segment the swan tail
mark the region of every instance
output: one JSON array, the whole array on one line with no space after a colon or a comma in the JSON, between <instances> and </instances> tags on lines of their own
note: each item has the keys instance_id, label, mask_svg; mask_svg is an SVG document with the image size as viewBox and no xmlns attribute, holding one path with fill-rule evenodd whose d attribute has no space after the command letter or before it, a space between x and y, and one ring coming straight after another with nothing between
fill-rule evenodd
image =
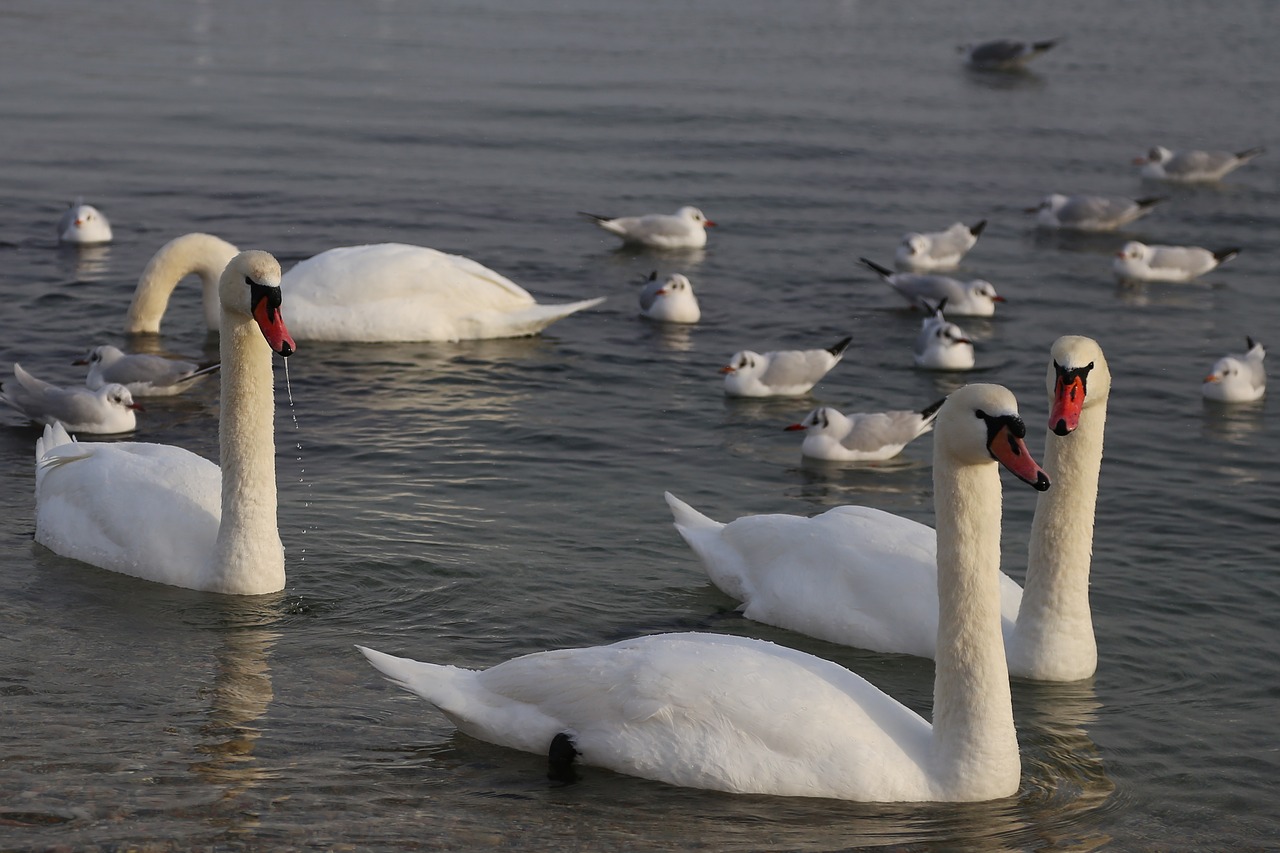
<instances>
[{"instance_id":1,"label":"swan tail","mask_svg":"<svg viewBox=\"0 0 1280 853\"><path fill-rule=\"evenodd\" d=\"M74 461L91 456L90 451L77 451L79 444L66 430L61 422L55 421L45 427L43 433L36 441L36 485L38 490L41 482L48 471ZM69 445L73 446L64 451L55 452L58 448Z\"/></svg>"},{"instance_id":2,"label":"swan tail","mask_svg":"<svg viewBox=\"0 0 1280 853\"><path fill-rule=\"evenodd\" d=\"M555 322L579 311L597 306L608 297L598 297L591 299L559 304L533 304L523 310L503 316L503 323L520 335L534 335Z\"/></svg>"},{"instance_id":3,"label":"swan tail","mask_svg":"<svg viewBox=\"0 0 1280 853\"><path fill-rule=\"evenodd\" d=\"M673 515L673 525L699 559L712 583L728 595L740 601L747 601L747 568L738 552L725 541L722 535L726 525L708 517L668 492L664 496Z\"/></svg>"},{"instance_id":4,"label":"swan tail","mask_svg":"<svg viewBox=\"0 0 1280 853\"><path fill-rule=\"evenodd\" d=\"M475 671L446 665L433 664L395 656L357 645L357 649L364 655L371 665L390 681L422 698L447 713L460 713L465 703L464 676L475 676Z\"/></svg>"}]
</instances>

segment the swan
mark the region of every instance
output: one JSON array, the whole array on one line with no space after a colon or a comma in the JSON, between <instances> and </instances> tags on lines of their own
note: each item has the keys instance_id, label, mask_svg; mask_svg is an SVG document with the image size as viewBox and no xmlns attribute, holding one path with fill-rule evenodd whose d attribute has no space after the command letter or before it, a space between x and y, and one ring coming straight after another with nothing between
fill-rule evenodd
<instances>
[{"instance_id":1,"label":"swan","mask_svg":"<svg viewBox=\"0 0 1280 853\"><path fill-rule=\"evenodd\" d=\"M735 353L720 371L724 376L724 392L729 397L801 396L809 393L813 386L841 361L846 350L852 341L852 337L846 337L830 347L822 349L774 351L762 353L746 350Z\"/></svg>"},{"instance_id":2,"label":"swan","mask_svg":"<svg viewBox=\"0 0 1280 853\"><path fill-rule=\"evenodd\" d=\"M874 509L843 505L811 518L778 514L746 516L727 524L717 523L673 496L668 498L677 530L701 560L713 584L742 603L745 617L833 642L879 651L935 657L939 607L936 590L936 532L923 524ZM1094 674L1097 657L1088 598L1093 526L1110 376L1101 348L1090 338L1066 335L1053 344L1047 379L1052 411L1044 464L1056 487L1038 499L1029 547L1025 591L1006 575L1000 574L1002 624L1010 674L1044 681L1074 681Z\"/></svg>"},{"instance_id":3,"label":"swan","mask_svg":"<svg viewBox=\"0 0 1280 853\"><path fill-rule=\"evenodd\" d=\"M373 342L410 341L455 341L532 335L569 314L601 303L604 297L556 305L539 305L527 291L508 279L470 259L424 247L391 243L334 248L299 263L284 275L283 286L289 294L291 330L298 340ZM170 241L151 259L137 285L126 323L128 333L157 333L172 290L186 274L197 273L203 281L206 322L209 329L218 329L217 277L236 251L236 247L210 234L188 234Z\"/></svg>"},{"instance_id":4,"label":"swan","mask_svg":"<svg viewBox=\"0 0 1280 853\"><path fill-rule=\"evenodd\" d=\"M279 591L285 583L283 548L277 531L272 350L287 358L295 348L280 312L280 267L266 252L248 251L235 256L220 275L221 319L221 411L219 425L221 467L182 448L150 443L83 443L72 440L60 426L47 427L36 448L36 541L59 554L139 578L197 590L247 595Z\"/></svg>"},{"instance_id":5,"label":"swan","mask_svg":"<svg viewBox=\"0 0 1280 853\"><path fill-rule=\"evenodd\" d=\"M124 385L135 396L171 396L185 391L219 368L218 364L202 366L193 362L147 354L126 354L118 348L110 345L100 345L90 349L85 356L74 361L72 365L89 365L85 383L88 388L96 390L105 384L116 383Z\"/></svg>"},{"instance_id":6,"label":"swan","mask_svg":"<svg viewBox=\"0 0 1280 853\"><path fill-rule=\"evenodd\" d=\"M621 238L624 245L635 245L659 249L695 249L705 247L707 240L706 228L715 227L716 223L709 220L697 207L683 206L673 214L651 214L627 217L611 217L582 212L581 215L601 228Z\"/></svg>"},{"instance_id":7,"label":"swan","mask_svg":"<svg viewBox=\"0 0 1280 853\"><path fill-rule=\"evenodd\" d=\"M59 242L64 244L85 245L100 245L110 243L114 237L108 219L95 207L85 203L78 197L63 213L56 227Z\"/></svg>"},{"instance_id":8,"label":"swan","mask_svg":"<svg viewBox=\"0 0 1280 853\"><path fill-rule=\"evenodd\" d=\"M954 269L968 252L973 248L986 226L987 220L981 220L970 227L961 222L956 222L944 230L936 232L909 232L903 236L895 252L895 266L901 270L919 272Z\"/></svg>"},{"instance_id":9,"label":"swan","mask_svg":"<svg viewBox=\"0 0 1280 853\"><path fill-rule=\"evenodd\" d=\"M850 671L824 659L756 639L701 633L660 634L603 646L533 653L479 671L415 661L358 646L372 665L391 680L435 705L465 734L504 746L550 756L554 767L579 754L584 763L681 786L744 793L837 798L864 801L980 801L1014 795L1020 784L1020 763L999 624L998 581L1001 499L997 460L1039 490L1050 486L1021 439L1025 431L1012 393L998 385L970 385L955 391L937 416L934 480L939 529L938 597L947 603L938 627L933 726Z\"/></svg>"}]
</instances>

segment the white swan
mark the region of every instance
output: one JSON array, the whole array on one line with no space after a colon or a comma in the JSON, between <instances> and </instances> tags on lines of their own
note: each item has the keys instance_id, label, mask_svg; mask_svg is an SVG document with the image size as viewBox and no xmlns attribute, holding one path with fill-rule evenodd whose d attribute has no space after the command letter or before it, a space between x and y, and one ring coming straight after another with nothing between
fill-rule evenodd
<instances>
[{"instance_id":1,"label":"white swan","mask_svg":"<svg viewBox=\"0 0 1280 853\"><path fill-rule=\"evenodd\" d=\"M544 652L523 656L482 671L424 663L361 648L378 671L435 705L465 733L487 741L560 759L579 753L585 763L682 786L729 791L873 801L977 801L1009 796L1019 789L1020 764L999 625L998 580L1001 496L996 460L1039 489L1049 484L1022 442L1023 428L1012 393L996 385L973 385L954 392L937 417L934 476L939 532L938 596L948 604L938 627L939 658L934 693L933 726L850 671L817 657L758 640L700 633L655 635L599 647Z\"/></svg>"},{"instance_id":2,"label":"white swan","mask_svg":"<svg viewBox=\"0 0 1280 853\"><path fill-rule=\"evenodd\" d=\"M874 509L843 505L812 518L778 514L746 516L727 524L715 522L674 497L668 497L678 530L698 556L715 586L742 602L745 617L834 642L879 651L934 657L939 609L936 588L935 531L922 524ZM1094 517L1110 376L1101 348L1090 338L1067 336L1054 342L1047 380L1051 403L1050 431L1046 439L1045 466L1055 487L1038 499L1029 548L1025 591L1006 575L1000 574L1003 629L1011 675L1050 681L1072 681L1087 677L1096 670L1096 649L1088 598Z\"/></svg>"},{"instance_id":3,"label":"white swan","mask_svg":"<svg viewBox=\"0 0 1280 853\"><path fill-rule=\"evenodd\" d=\"M259 594L282 590L285 580L283 550L277 531L272 350L288 357L295 348L280 314L280 267L266 252L250 251L235 256L222 273L219 288L222 308L220 450L221 466L175 446L144 443L79 443L59 427L48 427L36 447L36 541L56 552L113 571L186 588L232 594Z\"/></svg>"},{"instance_id":4,"label":"white swan","mask_svg":"<svg viewBox=\"0 0 1280 853\"><path fill-rule=\"evenodd\" d=\"M284 275L283 286L289 295L291 328L298 340L378 342L403 341L453 341L534 335L560 318L602 302L604 297L557 305L541 305L519 285L472 260L424 247L390 243L330 249L296 265ZM203 281L207 328L217 330L216 278L237 249L232 245L208 234L187 234L164 245L150 261L137 285L126 325L127 333L157 333L171 292L185 275L196 272Z\"/></svg>"}]
</instances>

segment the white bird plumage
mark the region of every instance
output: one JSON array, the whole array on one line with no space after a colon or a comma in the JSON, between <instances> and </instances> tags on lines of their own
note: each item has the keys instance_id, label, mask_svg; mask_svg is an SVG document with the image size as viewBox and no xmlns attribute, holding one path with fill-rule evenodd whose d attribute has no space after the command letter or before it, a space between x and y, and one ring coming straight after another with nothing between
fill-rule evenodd
<instances>
[{"instance_id":1,"label":"white bird plumage","mask_svg":"<svg viewBox=\"0 0 1280 853\"><path fill-rule=\"evenodd\" d=\"M60 554L113 571L161 583L205 591L249 595L280 591L285 581L283 550L277 528L272 351L289 356L294 347L280 315L280 267L266 252L248 251L233 257L220 278L222 383L219 429L221 467L180 447L147 443L80 443L58 427L47 428L36 449L36 541Z\"/></svg>"},{"instance_id":2,"label":"white bird plumage","mask_svg":"<svg viewBox=\"0 0 1280 853\"><path fill-rule=\"evenodd\" d=\"M743 397L799 396L806 394L840 361L853 338L847 337L827 349L771 351L763 353L746 350L735 353L721 371L725 376L724 389L726 396Z\"/></svg>"},{"instance_id":3,"label":"white bird plumage","mask_svg":"<svg viewBox=\"0 0 1280 853\"><path fill-rule=\"evenodd\" d=\"M716 522L674 497L668 498L676 527L701 562L713 584L741 603L745 617L836 643L879 651L934 657L939 609L936 562L937 534L924 524L867 507L841 506L811 518L780 514L745 516L726 524ZM1025 591L1006 575L1000 575L1002 626L1010 673L1019 677L1068 682L1090 676L1096 668L1097 656L1088 598L1094 519L1110 378L1100 347L1091 339L1067 335L1054 343L1046 379L1051 412L1044 462L1054 487L1038 499L1029 547Z\"/></svg>"},{"instance_id":4,"label":"white bird plumage","mask_svg":"<svg viewBox=\"0 0 1280 853\"><path fill-rule=\"evenodd\" d=\"M923 319L913 347L913 361L916 366L931 370L962 371L972 369L976 362L975 348L971 340L961 327L945 318L943 308L948 300L944 299L935 306L931 306L931 313Z\"/></svg>"},{"instance_id":5,"label":"white bird plumage","mask_svg":"<svg viewBox=\"0 0 1280 853\"><path fill-rule=\"evenodd\" d=\"M886 412L845 414L831 407L818 407L812 410L799 422L784 428L790 431L806 431L801 447L802 456L827 461L880 461L894 458L912 441L931 430L938 410L945 400L941 400L920 411L900 410Z\"/></svg>"},{"instance_id":6,"label":"white bird plumage","mask_svg":"<svg viewBox=\"0 0 1280 853\"><path fill-rule=\"evenodd\" d=\"M1142 166L1141 175L1145 178L1184 183L1211 182L1217 181L1266 151L1263 147L1256 147L1237 152L1197 150L1173 151L1162 146L1153 146L1145 156L1136 158L1134 164Z\"/></svg>"},{"instance_id":7,"label":"white bird plumage","mask_svg":"<svg viewBox=\"0 0 1280 853\"><path fill-rule=\"evenodd\" d=\"M655 272L646 283L639 296L640 314L646 318L660 322L690 324L699 322L701 316L700 307L691 283L687 277L678 273L673 274L663 281L657 280Z\"/></svg>"},{"instance_id":8,"label":"white bird plumage","mask_svg":"<svg viewBox=\"0 0 1280 853\"><path fill-rule=\"evenodd\" d=\"M634 245L658 249L696 249L704 247L707 241L707 228L715 227L716 223L708 219L698 207L683 206L673 214L652 214L624 217L611 217L582 212L581 215L601 228L621 238L624 245Z\"/></svg>"},{"instance_id":9,"label":"white bird plumage","mask_svg":"<svg viewBox=\"0 0 1280 853\"><path fill-rule=\"evenodd\" d=\"M96 390L106 384L116 383L126 386L134 396L170 396L183 392L218 369L218 364L202 367L196 363L149 354L127 354L112 345L100 345L90 349L86 355L72 363L76 365L88 365L85 386Z\"/></svg>"},{"instance_id":10,"label":"white bird plumage","mask_svg":"<svg viewBox=\"0 0 1280 853\"><path fill-rule=\"evenodd\" d=\"M1246 353L1227 355L1217 360L1202 382L1202 394L1205 398L1221 402L1251 402L1262 398L1266 392L1265 349L1262 344L1254 341L1251 337L1246 337Z\"/></svg>"},{"instance_id":11,"label":"white bird plumage","mask_svg":"<svg viewBox=\"0 0 1280 853\"><path fill-rule=\"evenodd\" d=\"M112 242L113 233L108 219L94 206L84 203L82 199L77 199L62 214L57 225L58 240L62 243L82 245L98 245Z\"/></svg>"},{"instance_id":12,"label":"white bird plumage","mask_svg":"<svg viewBox=\"0 0 1280 853\"><path fill-rule=\"evenodd\" d=\"M112 383L93 389L82 386L60 387L34 377L16 363L13 367L14 381L6 383L0 391L0 400L31 421L47 425L58 423L70 432L96 434L115 434L136 430L136 412L142 407L134 401L129 389L119 383Z\"/></svg>"},{"instance_id":13,"label":"white bird plumage","mask_svg":"<svg viewBox=\"0 0 1280 853\"><path fill-rule=\"evenodd\" d=\"M545 755L559 737L567 735L583 763L681 786L745 793L838 798L862 801L980 801L1014 795L1020 784L1020 762L999 625L1000 479L993 453L1020 478L1046 489L1048 482L1017 435L1021 424L1012 393L998 386L980 385L956 390L939 413L934 455L934 479L939 528L937 596L947 603L938 627L933 725L848 670L821 658L755 639L694 633L647 636L605 646L534 653L479 671L420 662L360 648L372 665L388 678L439 708L463 733L496 744Z\"/></svg>"},{"instance_id":14,"label":"white bird plumage","mask_svg":"<svg viewBox=\"0 0 1280 853\"><path fill-rule=\"evenodd\" d=\"M290 324L297 340L376 342L411 341L453 341L534 335L555 321L603 301L603 297L571 303L542 305L520 286L473 260L424 247L390 243L334 248L301 262L285 273L282 282L290 301ZM238 249L211 234L188 234L170 241L151 259L137 285L126 326L127 333L157 333L171 293L183 277L194 272L203 280L206 323L210 330L218 329L217 280L223 268Z\"/></svg>"},{"instance_id":15,"label":"white bird plumage","mask_svg":"<svg viewBox=\"0 0 1280 853\"><path fill-rule=\"evenodd\" d=\"M898 269L912 272L945 271L954 269L975 245L986 225L986 220L982 220L969 227L960 221L939 232L909 232L903 236L895 252L895 265Z\"/></svg>"},{"instance_id":16,"label":"white bird plumage","mask_svg":"<svg viewBox=\"0 0 1280 853\"><path fill-rule=\"evenodd\" d=\"M981 279L974 279L966 282L947 276L893 271L866 258L860 258L861 262L880 276L882 280L909 303L912 307L933 313L936 303L945 300L949 312L957 316L989 317L995 313L996 303L1006 301L989 281Z\"/></svg>"},{"instance_id":17,"label":"white bird plumage","mask_svg":"<svg viewBox=\"0 0 1280 853\"><path fill-rule=\"evenodd\" d=\"M1151 212L1155 205L1164 200L1161 196L1136 199L1124 197L1081 194L1071 196L1055 193L1044 197L1037 207L1028 208L1026 212L1035 213L1037 225L1041 227L1094 232L1113 231Z\"/></svg>"},{"instance_id":18,"label":"white bird plumage","mask_svg":"<svg viewBox=\"0 0 1280 853\"><path fill-rule=\"evenodd\" d=\"M1113 273L1122 280L1172 282L1187 282L1215 269L1221 264L1235 257L1240 250L1236 247L1227 248L1216 251L1194 246L1173 246L1146 244L1136 241L1128 241L1117 253L1112 265Z\"/></svg>"}]
</instances>

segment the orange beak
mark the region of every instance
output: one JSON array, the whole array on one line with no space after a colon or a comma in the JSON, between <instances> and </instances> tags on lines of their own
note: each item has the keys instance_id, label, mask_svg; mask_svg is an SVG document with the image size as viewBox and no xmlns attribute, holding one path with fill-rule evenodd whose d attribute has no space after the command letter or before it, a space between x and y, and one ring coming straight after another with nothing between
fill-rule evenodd
<instances>
[{"instance_id":1,"label":"orange beak","mask_svg":"<svg viewBox=\"0 0 1280 853\"><path fill-rule=\"evenodd\" d=\"M1053 403L1049 420L1049 427L1056 435L1065 436L1074 431L1078 426L1081 413L1085 400L1085 388L1083 379L1077 376L1068 381L1059 376L1056 383Z\"/></svg>"},{"instance_id":2,"label":"orange beak","mask_svg":"<svg viewBox=\"0 0 1280 853\"><path fill-rule=\"evenodd\" d=\"M1051 485L1047 474L1032 457L1023 440L1012 432L1007 424L998 430L990 440L989 449L993 457L1013 474L1039 491L1046 491Z\"/></svg>"}]
</instances>

